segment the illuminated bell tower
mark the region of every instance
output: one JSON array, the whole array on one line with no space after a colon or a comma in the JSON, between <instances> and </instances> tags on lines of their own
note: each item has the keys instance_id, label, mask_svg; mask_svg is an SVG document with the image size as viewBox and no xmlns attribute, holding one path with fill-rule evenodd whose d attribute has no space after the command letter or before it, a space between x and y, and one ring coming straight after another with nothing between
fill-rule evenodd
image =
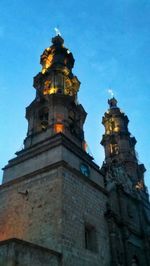
<instances>
[{"instance_id":1,"label":"illuminated bell tower","mask_svg":"<svg viewBox=\"0 0 150 266\"><path fill-rule=\"evenodd\" d=\"M127 172L131 177L134 181L136 178L137 168L138 162L135 149L136 139L130 133L128 129L128 123L129 121L127 116L120 109L117 105L117 100L113 97L112 99L108 100L109 108L107 112L104 115L102 122L105 128L105 133L102 138L101 144L104 146L105 152L105 160L107 165L109 165L114 162L119 163L123 163L125 167ZM143 172L145 171L143 164Z\"/></svg>"},{"instance_id":2,"label":"illuminated bell tower","mask_svg":"<svg viewBox=\"0 0 150 266\"><path fill-rule=\"evenodd\" d=\"M24 168L24 174L29 174L31 170L29 166L32 164L32 171L36 171L41 167L45 167L48 165L60 160L59 151L52 161L50 159L51 155L55 151L51 151L53 146L67 142L69 147L72 145L79 149L84 153L86 148L84 137L83 125L87 114L81 104L78 103L77 98L77 93L80 87L80 83L77 77L73 75L72 70L75 61L72 54L68 49L64 47L64 40L59 34L52 39L52 45L44 50L43 54L41 55L40 62L42 66L41 72L34 77L34 83L33 85L36 90L36 97L26 109L26 118L28 121L28 126L27 135L24 141L24 148L20 151L16 153L17 157L9 162L4 168L3 183L21 176L22 172L21 168ZM51 154L48 157L50 162L46 159L46 154L44 160L39 158L40 156L35 157L35 150L37 155L45 150L45 155L48 148L48 146ZM30 163L31 155L36 158L36 163ZM25 164L23 167L20 161ZM14 166L16 170L14 171Z\"/></svg>"},{"instance_id":3,"label":"illuminated bell tower","mask_svg":"<svg viewBox=\"0 0 150 266\"><path fill-rule=\"evenodd\" d=\"M75 61L72 54L68 49L64 47L64 42L63 38L59 35L55 36L57 37L52 38L52 45L44 50L43 54L41 55L40 62L42 66L41 72L35 76L33 85L36 90L36 98L27 108L26 113L26 117L28 121L28 130L27 137L24 142L25 148L30 147L35 144L58 133L62 132L63 133L74 141L78 145L81 147L84 146L84 141L83 124L85 120L86 113L81 105L77 103L77 93L80 87L80 83L77 77L73 75L72 70Z\"/></svg>"}]
</instances>

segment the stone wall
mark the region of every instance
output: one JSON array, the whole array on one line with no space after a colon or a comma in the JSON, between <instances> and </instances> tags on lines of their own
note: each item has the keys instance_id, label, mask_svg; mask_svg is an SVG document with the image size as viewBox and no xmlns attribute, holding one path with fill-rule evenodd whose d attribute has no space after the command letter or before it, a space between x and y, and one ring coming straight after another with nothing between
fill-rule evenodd
<instances>
[{"instance_id":1,"label":"stone wall","mask_svg":"<svg viewBox=\"0 0 150 266\"><path fill-rule=\"evenodd\" d=\"M15 239L11 239L6 241L0 242L0 266L60 266L61 264L61 254L44 248L36 245L31 244L27 242Z\"/></svg>"},{"instance_id":2,"label":"stone wall","mask_svg":"<svg viewBox=\"0 0 150 266\"><path fill-rule=\"evenodd\" d=\"M61 198L62 192L61 194L62 181L59 175L59 169L52 169L47 172L39 174L35 176L23 179L19 179L1 186L0 187L0 241L7 239L14 238L22 239L54 250L60 251L60 243L61 221L62 217L61 216L62 203Z\"/></svg>"},{"instance_id":3,"label":"stone wall","mask_svg":"<svg viewBox=\"0 0 150 266\"><path fill-rule=\"evenodd\" d=\"M99 186L95 187L94 183L89 183L87 178L84 179L81 174L75 175L70 170L63 169L63 175L64 179L63 186L63 224L62 228L63 230L62 235L63 255L64 265L67 266L108 266L110 265L110 255L108 233L108 228L105 219L104 214L106 210L106 204L107 198L106 194L101 191ZM85 246L85 226L88 225L95 228L96 233L95 237L96 247L96 251L88 250Z\"/></svg>"},{"instance_id":4,"label":"stone wall","mask_svg":"<svg viewBox=\"0 0 150 266\"><path fill-rule=\"evenodd\" d=\"M12 238L20 239L62 253L63 266L110 266L110 256L108 230L104 215L106 209L107 193L103 187L93 181L94 176L87 177L80 173L80 171L66 163L60 162L58 165L52 166L44 172L39 171L35 175L31 175L16 179L1 186L0 191L0 198L1 202L0 209L0 241ZM85 247L85 225L93 227L96 232L94 241L96 246L96 250L90 250ZM94 175L95 170L91 169L91 175ZM96 179L98 179L98 172L96 170ZM103 179L99 173L99 179ZM77 165L80 165L80 159Z\"/></svg>"}]
</instances>

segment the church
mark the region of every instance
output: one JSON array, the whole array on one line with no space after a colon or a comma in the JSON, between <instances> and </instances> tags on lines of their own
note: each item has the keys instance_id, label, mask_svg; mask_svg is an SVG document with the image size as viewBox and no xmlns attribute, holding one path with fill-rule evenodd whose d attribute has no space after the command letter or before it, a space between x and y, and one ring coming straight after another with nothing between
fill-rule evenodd
<instances>
[{"instance_id":1,"label":"church","mask_svg":"<svg viewBox=\"0 0 150 266\"><path fill-rule=\"evenodd\" d=\"M117 100L113 97L108 100L108 107L102 119L104 130L101 142L105 152L105 156L102 166L98 166L94 161L92 156L88 153L83 128L87 114L82 105L78 103L78 93L81 83L72 71L75 61L71 52L65 47L63 38L58 34L53 38L50 47L46 48L40 58L41 70L34 78L35 98L26 109L26 118L28 122L28 127L23 149L16 153L16 157L10 160L4 168L3 180L0 189L0 266L150 266L150 207L148 191L144 183L144 176L145 168L143 164L139 164L135 150L136 139L131 134L128 129L129 119L118 106Z\"/></svg>"}]
</instances>

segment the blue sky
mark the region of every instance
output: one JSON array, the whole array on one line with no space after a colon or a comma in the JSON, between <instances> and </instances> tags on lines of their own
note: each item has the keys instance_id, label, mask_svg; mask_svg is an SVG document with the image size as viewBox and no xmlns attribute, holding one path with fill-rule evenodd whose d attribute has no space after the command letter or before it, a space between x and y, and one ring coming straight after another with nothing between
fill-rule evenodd
<instances>
[{"instance_id":1,"label":"blue sky","mask_svg":"<svg viewBox=\"0 0 150 266\"><path fill-rule=\"evenodd\" d=\"M44 49L50 45L51 37L55 35L54 28L59 26L60 30L65 41L65 46L72 51L76 61L75 63L74 72L78 77L81 82L80 92L78 97L88 114L85 125L85 136L96 162L101 165L104 158L103 149L100 144L101 137L104 132L104 128L101 124L101 120L104 113L107 109L108 89L112 88L117 99L119 107L128 115L130 121L129 126L130 132L136 137L137 141L136 149L139 155L139 160L145 164L147 171L145 178L146 184L150 189L150 120L149 116L150 108L150 76L149 72L150 66L150 0L103 0L81 1L47 0L43 1L37 0L1 0L0 5L0 89L1 96L0 109L0 119L1 123L0 138L0 166L1 168L13 157L15 152L21 149L27 130L27 123L25 119L25 108L33 99L35 95L35 90L32 86L33 82L33 78L41 69L39 62L40 56ZM2 175L1 171L0 180Z\"/></svg>"}]
</instances>

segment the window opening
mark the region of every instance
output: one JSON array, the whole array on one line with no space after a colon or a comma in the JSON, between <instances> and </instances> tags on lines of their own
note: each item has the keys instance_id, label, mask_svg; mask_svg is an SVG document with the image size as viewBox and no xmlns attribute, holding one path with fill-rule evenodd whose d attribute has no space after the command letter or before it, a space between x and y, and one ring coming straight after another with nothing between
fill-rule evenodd
<instances>
[{"instance_id":1,"label":"window opening","mask_svg":"<svg viewBox=\"0 0 150 266\"><path fill-rule=\"evenodd\" d=\"M85 249L92 250L90 251L95 251L96 253L97 249L97 242L96 235L96 231L94 227L90 225L86 225L85 228Z\"/></svg>"},{"instance_id":2,"label":"window opening","mask_svg":"<svg viewBox=\"0 0 150 266\"><path fill-rule=\"evenodd\" d=\"M110 153L114 155L117 155L119 153L119 149L118 144L110 144Z\"/></svg>"},{"instance_id":3,"label":"window opening","mask_svg":"<svg viewBox=\"0 0 150 266\"><path fill-rule=\"evenodd\" d=\"M39 117L41 128L44 132L47 128L48 126L48 119L49 115L48 110L49 112L48 108L46 108L42 109L39 113Z\"/></svg>"}]
</instances>

